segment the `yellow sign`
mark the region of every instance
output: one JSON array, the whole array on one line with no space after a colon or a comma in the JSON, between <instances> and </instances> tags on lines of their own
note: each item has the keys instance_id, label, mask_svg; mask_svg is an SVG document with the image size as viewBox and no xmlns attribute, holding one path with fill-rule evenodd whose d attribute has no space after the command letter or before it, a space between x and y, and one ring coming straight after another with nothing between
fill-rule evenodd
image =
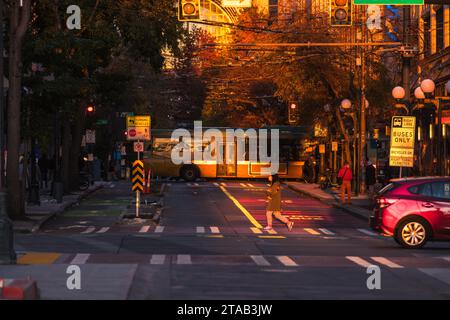
<instances>
[{"instance_id":1,"label":"yellow sign","mask_svg":"<svg viewBox=\"0 0 450 320\"><path fill-rule=\"evenodd\" d=\"M391 134L390 157L389 166L407 167L413 167L414 152L415 140L415 134L416 118L409 116L395 116L392 118L391 129Z\"/></svg>"},{"instance_id":2,"label":"yellow sign","mask_svg":"<svg viewBox=\"0 0 450 320\"><path fill-rule=\"evenodd\" d=\"M143 191L144 187L144 165L142 161L138 160L136 160L133 164L131 179L132 183L132 191Z\"/></svg>"},{"instance_id":3,"label":"yellow sign","mask_svg":"<svg viewBox=\"0 0 450 320\"><path fill-rule=\"evenodd\" d=\"M325 145L324 144L320 144L319 147L319 153L321 154L325 154Z\"/></svg>"},{"instance_id":4,"label":"yellow sign","mask_svg":"<svg viewBox=\"0 0 450 320\"><path fill-rule=\"evenodd\" d=\"M332 145L332 151L334 152L338 151L338 142L334 142L333 140Z\"/></svg>"},{"instance_id":5,"label":"yellow sign","mask_svg":"<svg viewBox=\"0 0 450 320\"><path fill-rule=\"evenodd\" d=\"M135 141L140 140L150 140L151 116L128 116L126 121L127 123L127 140L131 140Z\"/></svg>"}]
</instances>

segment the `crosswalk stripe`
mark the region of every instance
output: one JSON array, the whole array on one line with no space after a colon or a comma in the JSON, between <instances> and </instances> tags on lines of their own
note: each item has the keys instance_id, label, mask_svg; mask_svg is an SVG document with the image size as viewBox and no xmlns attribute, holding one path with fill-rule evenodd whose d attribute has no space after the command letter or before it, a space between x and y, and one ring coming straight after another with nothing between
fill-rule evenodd
<instances>
[{"instance_id":1,"label":"crosswalk stripe","mask_svg":"<svg viewBox=\"0 0 450 320\"><path fill-rule=\"evenodd\" d=\"M104 227L102 228L98 231L95 233L105 233L111 228L107 227Z\"/></svg>"},{"instance_id":2,"label":"crosswalk stripe","mask_svg":"<svg viewBox=\"0 0 450 320\"><path fill-rule=\"evenodd\" d=\"M96 229L95 227L89 227L84 231L80 233L82 234L86 234L94 232Z\"/></svg>"},{"instance_id":3,"label":"crosswalk stripe","mask_svg":"<svg viewBox=\"0 0 450 320\"><path fill-rule=\"evenodd\" d=\"M149 231L150 227L151 226L143 226L139 231L139 233L145 233Z\"/></svg>"},{"instance_id":4,"label":"crosswalk stripe","mask_svg":"<svg viewBox=\"0 0 450 320\"><path fill-rule=\"evenodd\" d=\"M387 266L391 268L402 268L404 267L386 258L382 257L371 257L371 259L383 265Z\"/></svg>"},{"instance_id":5,"label":"crosswalk stripe","mask_svg":"<svg viewBox=\"0 0 450 320\"><path fill-rule=\"evenodd\" d=\"M376 236L377 234L371 231L364 229L357 229L358 231L367 235L372 236Z\"/></svg>"},{"instance_id":6,"label":"crosswalk stripe","mask_svg":"<svg viewBox=\"0 0 450 320\"><path fill-rule=\"evenodd\" d=\"M192 186L192 184L191 183L187 183L187 186Z\"/></svg>"},{"instance_id":7,"label":"crosswalk stripe","mask_svg":"<svg viewBox=\"0 0 450 320\"><path fill-rule=\"evenodd\" d=\"M220 185L218 183L214 182L213 185L218 187Z\"/></svg>"},{"instance_id":8,"label":"crosswalk stripe","mask_svg":"<svg viewBox=\"0 0 450 320\"><path fill-rule=\"evenodd\" d=\"M70 263L70 264L75 265L85 264L89 258L90 256L90 254L76 254L76 255L72 260Z\"/></svg>"},{"instance_id":9,"label":"crosswalk stripe","mask_svg":"<svg viewBox=\"0 0 450 320\"><path fill-rule=\"evenodd\" d=\"M269 266L271 265L269 261L268 261L262 256L256 255L250 255L251 258L257 265L262 266Z\"/></svg>"},{"instance_id":10,"label":"crosswalk stripe","mask_svg":"<svg viewBox=\"0 0 450 320\"><path fill-rule=\"evenodd\" d=\"M244 183L241 183L239 184L243 187L247 187Z\"/></svg>"},{"instance_id":11,"label":"crosswalk stripe","mask_svg":"<svg viewBox=\"0 0 450 320\"><path fill-rule=\"evenodd\" d=\"M196 229L196 233L205 233L205 228L201 226L197 226Z\"/></svg>"},{"instance_id":12,"label":"crosswalk stripe","mask_svg":"<svg viewBox=\"0 0 450 320\"><path fill-rule=\"evenodd\" d=\"M160 265L164 264L165 259L165 255L153 254L150 261L150 264L155 265Z\"/></svg>"},{"instance_id":13,"label":"crosswalk stripe","mask_svg":"<svg viewBox=\"0 0 450 320\"><path fill-rule=\"evenodd\" d=\"M177 255L177 264L183 265L187 265L192 264L191 257L190 255Z\"/></svg>"},{"instance_id":14,"label":"crosswalk stripe","mask_svg":"<svg viewBox=\"0 0 450 320\"><path fill-rule=\"evenodd\" d=\"M442 259L446 260L446 261L450 262L450 257L442 257Z\"/></svg>"},{"instance_id":15,"label":"crosswalk stripe","mask_svg":"<svg viewBox=\"0 0 450 320\"><path fill-rule=\"evenodd\" d=\"M262 232L259 228L253 227L249 228L251 229L253 233L257 234L261 234Z\"/></svg>"},{"instance_id":16,"label":"crosswalk stripe","mask_svg":"<svg viewBox=\"0 0 450 320\"><path fill-rule=\"evenodd\" d=\"M154 232L157 233L161 233L163 232L165 227L163 226L158 226L156 227Z\"/></svg>"},{"instance_id":17,"label":"crosswalk stripe","mask_svg":"<svg viewBox=\"0 0 450 320\"><path fill-rule=\"evenodd\" d=\"M254 185L249 183L248 182L248 186L252 188L254 188Z\"/></svg>"},{"instance_id":18,"label":"crosswalk stripe","mask_svg":"<svg viewBox=\"0 0 450 320\"><path fill-rule=\"evenodd\" d=\"M228 184L221 182L223 183L220 183L221 186L226 187L227 185Z\"/></svg>"},{"instance_id":19,"label":"crosswalk stripe","mask_svg":"<svg viewBox=\"0 0 450 320\"><path fill-rule=\"evenodd\" d=\"M359 257L353 256L346 256L346 260L347 259L351 261L360 266L367 268L372 265L371 263Z\"/></svg>"},{"instance_id":20,"label":"crosswalk stripe","mask_svg":"<svg viewBox=\"0 0 450 320\"><path fill-rule=\"evenodd\" d=\"M216 234L220 233L220 231L218 227L212 226L211 225L210 229L212 233Z\"/></svg>"},{"instance_id":21,"label":"crosswalk stripe","mask_svg":"<svg viewBox=\"0 0 450 320\"><path fill-rule=\"evenodd\" d=\"M320 231L325 234L330 235L335 235L335 233L325 228L319 228Z\"/></svg>"},{"instance_id":22,"label":"crosswalk stripe","mask_svg":"<svg viewBox=\"0 0 450 320\"><path fill-rule=\"evenodd\" d=\"M304 228L305 231L310 234L315 235L320 235L320 233L311 228Z\"/></svg>"},{"instance_id":23,"label":"crosswalk stripe","mask_svg":"<svg viewBox=\"0 0 450 320\"><path fill-rule=\"evenodd\" d=\"M277 234L277 231L273 230L275 229L271 229L266 231L270 234Z\"/></svg>"},{"instance_id":24,"label":"crosswalk stripe","mask_svg":"<svg viewBox=\"0 0 450 320\"><path fill-rule=\"evenodd\" d=\"M194 183L194 186L199 186L199 184L198 183Z\"/></svg>"},{"instance_id":25,"label":"crosswalk stripe","mask_svg":"<svg viewBox=\"0 0 450 320\"><path fill-rule=\"evenodd\" d=\"M288 266L298 266L298 264L289 257L287 256L277 256L277 258L283 265Z\"/></svg>"}]
</instances>

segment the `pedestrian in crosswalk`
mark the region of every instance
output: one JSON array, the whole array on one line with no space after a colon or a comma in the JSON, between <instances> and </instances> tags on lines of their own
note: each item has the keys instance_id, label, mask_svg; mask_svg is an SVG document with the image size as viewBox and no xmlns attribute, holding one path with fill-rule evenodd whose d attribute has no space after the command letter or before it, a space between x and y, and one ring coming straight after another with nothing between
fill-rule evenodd
<instances>
[{"instance_id":1,"label":"pedestrian in crosswalk","mask_svg":"<svg viewBox=\"0 0 450 320\"><path fill-rule=\"evenodd\" d=\"M271 184L267 192L268 196L268 203L266 212L267 226L263 229L268 230L272 230L272 222L273 220L272 215L279 220L287 225L289 231L291 231L293 227L294 223L287 218L281 215L281 186L278 174L273 175L269 176L269 181Z\"/></svg>"}]
</instances>

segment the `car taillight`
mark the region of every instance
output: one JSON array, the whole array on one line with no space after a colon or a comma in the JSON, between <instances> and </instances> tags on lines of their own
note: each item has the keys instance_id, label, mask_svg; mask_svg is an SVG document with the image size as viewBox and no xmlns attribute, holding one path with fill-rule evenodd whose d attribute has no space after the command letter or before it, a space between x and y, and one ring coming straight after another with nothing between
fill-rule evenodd
<instances>
[{"instance_id":1,"label":"car taillight","mask_svg":"<svg viewBox=\"0 0 450 320\"><path fill-rule=\"evenodd\" d=\"M382 197L377 200L377 201L380 208L385 208L393 204L397 201L397 199L393 199Z\"/></svg>"}]
</instances>

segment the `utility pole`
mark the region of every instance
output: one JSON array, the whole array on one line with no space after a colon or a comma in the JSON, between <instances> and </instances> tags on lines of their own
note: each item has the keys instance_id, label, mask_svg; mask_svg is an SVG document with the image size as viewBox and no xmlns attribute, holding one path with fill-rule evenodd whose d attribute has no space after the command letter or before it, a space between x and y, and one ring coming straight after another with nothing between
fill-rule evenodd
<instances>
[{"instance_id":1,"label":"utility pole","mask_svg":"<svg viewBox=\"0 0 450 320\"><path fill-rule=\"evenodd\" d=\"M410 96L411 95L410 88L410 74L411 58L406 49L408 49L410 43L409 39L410 25L410 6L406 4L403 8L403 31L402 40L403 44L402 57L402 85L406 92L405 98L409 105L411 101ZM402 167L400 167L400 177L402 177ZM407 171L405 174L407 175Z\"/></svg>"},{"instance_id":2,"label":"utility pole","mask_svg":"<svg viewBox=\"0 0 450 320\"><path fill-rule=\"evenodd\" d=\"M0 77L0 147L1 153L0 168L1 172L0 183L0 264L14 264L16 261L16 254L13 245L13 230L12 223L8 216L7 207L7 196L4 171L4 161L5 139L5 124L4 113L5 109L4 88L3 80L4 78L4 65L3 61L4 43L4 1L0 0Z\"/></svg>"},{"instance_id":3,"label":"utility pole","mask_svg":"<svg viewBox=\"0 0 450 320\"><path fill-rule=\"evenodd\" d=\"M366 99L365 95L366 87L365 77L366 69L366 62L365 47L361 45L360 50L361 67L360 70L360 112L359 116L360 124L360 132L359 130L360 138L358 164L359 169L358 180L358 185L357 192L364 194L365 192L365 168L366 134ZM361 25L361 42L364 43L367 41L367 28L365 28L366 22L366 12L367 8L364 6L361 13L362 18Z\"/></svg>"}]
</instances>

